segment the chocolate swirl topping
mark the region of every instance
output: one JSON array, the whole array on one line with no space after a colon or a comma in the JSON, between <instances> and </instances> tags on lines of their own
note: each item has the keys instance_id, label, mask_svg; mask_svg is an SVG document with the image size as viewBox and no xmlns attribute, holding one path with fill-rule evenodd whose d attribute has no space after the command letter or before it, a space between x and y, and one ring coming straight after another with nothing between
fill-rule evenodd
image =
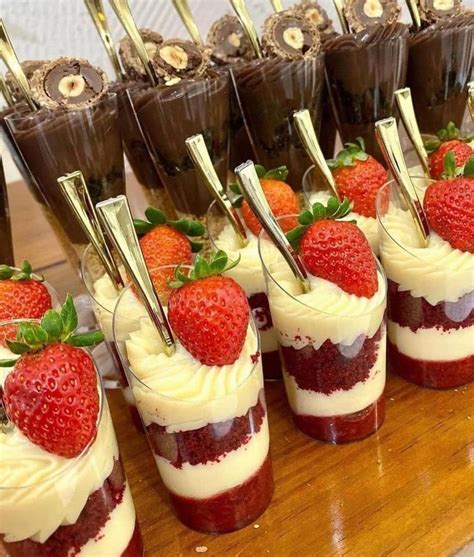
<instances>
[{"instance_id":1,"label":"chocolate swirl topping","mask_svg":"<svg viewBox=\"0 0 474 557\"><path fill-rule=\"evenodd\" d=\"M146 73L142 63L129 37L127 36L120 40L118 52L125 71L131 80L141 80L146 79ZM146 28L142 28L139 32L149 56L151 60L155 56L158 46L163 43L163 37L158 33Z\"/></svg>"},{"instance_id":2,"label":"chocolate swirl topping","mask_svg":"<svg viewBox=\"0 0 474 557\"><path fill-rule=\"evenodd\" d=\"M53 109L59 107L70 109L78 109L92 106L102 99L108 91L108 81L105 73L99 68L91 64L87 60L62 57L48 63L36 70L31 79L31 85L34 97L42 107Z\"/></svg>"},{"instance_id":3,"label":"chocolate swirl topping","mask_svg":"<svg viewBox=\"0 0 474 557\"><path fill-rule=\"evenodd\" d=\"M315 57L319 52L321 45L321 40L317 27L306 19L296 13L292 10L288 10L273 14L264 22L262 37L262 45L267 56L271 56L287 59L297 59Z\"/></svg>"},{"instance_id":4,"label":"chocolate swirl topping","mask_svg":"<svg viewBox=\"0 0 474 557\"><path fill-rule=\"evenodd\" d=\"M167 82L183 79L197 78L203 76L206 72L209 66L209 56L206 50L199 47L190 41L179 39L170 39L162 43L159 47L152 61L156 72L160 76Z\"/></svg>"},{"instance_id":5,"label":"chocolate swirl topping","mask_svg":"<svg viewBox=\"0 0 474 557\"><path fill-rule=\"evenodd\" d=\"M410 39L410 46L416 45L426 40L429 40L441 32L448 32L466 28L473 27L472 31L474 34L474 13L466 12L463 14L452 18L448 18L437 21L414 35Z\"/></svg>"},{"instance_id":6,"label":"chocolate swirl topping","mask_svg":"<svg viewBox=\"0 0 474 557\"><path fill-rule=\"evenodd\" d=\"M424 23L434 23L434 22L461 15L463 11L462 0L419 0L420 16Z\"/></svg>"},{"instance_id":7,"label":"chocolate swirl topping","mask_svg":"<svg viewBox=\"0 0 474 557\"><path fill-rule=\"evenodd\" d=\"M378 25L369 29L364 30L357 33L341 35L334 38L325 43L325 51L338 50L346 48L360 48L372 44L408 37L409 33L408 27L404 24L398 22L390 25Z\"/></svg>"},{"instance_id":8,"label":"chocolate swirl topping","mask_svg":"<svg viewBox=\"0 0 474 557\"><path fill-rule=\"evenodd\" d=\"M244 60L247 61L253 59L253 54L250 42L247 37L237 17L228 15L225 15L214 22L209 30L207 38L207 42L212 51L211 58L216 64L223 65L233 63Z\"/></svg>"},{"instance_id":9,"label":"chocolate swirl topping","mask_svg":"<svg viewBox=\"0 0 474 557\"><path fill-rule=\"evenodd\" d=\"M344 12L350 27L355 33L379 24L388 25L397 22L400 16L401 10L396 0L348 0L345 5Z\"/></svg>"}]
</instances>

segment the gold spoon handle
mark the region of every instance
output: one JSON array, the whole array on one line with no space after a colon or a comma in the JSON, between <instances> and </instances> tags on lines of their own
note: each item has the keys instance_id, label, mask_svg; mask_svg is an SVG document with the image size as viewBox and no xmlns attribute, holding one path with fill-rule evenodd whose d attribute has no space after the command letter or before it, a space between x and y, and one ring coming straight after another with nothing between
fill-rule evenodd
<instances>
[{"instance_id":1,"label":"gold spoon handle","mask_svg":"<svg viewBox=\"0 0 474 557\"><path fill-rule=\"evenodd\" d=\"M324 178L333 194L340 202L342 200L338 191L336 183L329 167L325 159L319 144L311 118L310 112L306 109L302 109L293 113L293 120L300 139L309 157Z\"/></svg>"},{"instance_id":2,"label":"gold spoon handle","mask_svg":"<svg viewBox=\"0 0 474 557\"><path fill-rule=\"evenodd\" d=\"M12 94L4 77L0 72L0 92L3 96L8 106L11 107L15 104Z\"/></svg>"},{"instance_id":3,"label":"gold spoon handle","mask_svg":"<svg viewBox=\"0 0 474 557\"><path fill-rule=\"evenodd\" d=\"M83 0L88 10L92 20L97 30L108 55L114 69L117 80L122 82L126 79L126 75L121 66L119 58L112 38L103 6L102 0Z\"/></svg>"},{"instance_id":4,"label":"gold spoon handle","mask_svg":"<svg viewBox=\"0 0 474 557\"><path fill-rule=\"evenodd\" d=\"M0 261L5 264L12 266L14 266L14 258L12 238L12 232L10 222L8 199L5 175L3 168L2 156L0 154L0 235L1 239L0 246Z\"/></svg>"},{"instance_id":5,"label":"gold spoon handle","mask_svg":"<svg viewBox=\"0 0 474 557\"><path fill-rule=\"evenodd\" d=\"M203 41L193 17L187 0L172 0L174 7L178 13L192 40L196 45L201 46L203 45Z\"/></svg>"},{"instance_id":6,"label":"gold spoon handle","mask_svg":"<svg viewBox=\"0 0 474 557\"><path fill-rule=\"evenodd\" d=\"M409 174L404 157L399 137L395 118L391 117L376 122L375 126L376 130L376 136L387 163L395 179L398 184L410 210L423 246L427 245L429 233L429 228L423 208Z\"/></svg>"},{"instance_id":7,"label":"gold spoon handle","mask_svg":"<svg viewBox=\"0 0 474 557\"><path fill-rule=\"evenodd\" d=\"M350 33L350 29L344 13L344 0L333 0L333 3L341 26L342 34L346 34Z\"/></svg>"},{"instance_id":8,"label":"gold spoon handle","mask_svg":"<svg viewBox=\"0 0 474 557\"><path fill-rule=\"evenodd\" d=\"M129 37L143 65L151 85L155 87L158 83L158 79L147 51L132 14L127 0L109 0L109 2Z\"/></svg>"},{"instance_id":9,"label":"gold spoon handle","mask_svg":"<svg viewBox=\"0 0 474 557\"><path fill-rule=\"evenodd\" d=\"M307 279L307 273L300 258L294 250L285 235L272 213L264 194L254 165L252 161L247 161L236 168L235 172L242 191L247 202L264 229L284 258L305 292L310 290L309 283Z\"/></svg>"},{"instance_id":10,"label":"gold spoon handle","mask_svg":"<svg viewBox=\"0 0 474 557\"><path fill-rule=\"evenodd\" d=\"M251 19L244 0L230 0L232 6L251 44L255 57L262 58L263 56L261 47L257 32L253 23Z\"/></svg>"},{"instance_id":11,"label":"gold spoon handle","mask_svg":"<svg viewBox=\"0 0 474 557\"><path fill-rule=\"evenodd\" d=\"M186 139L185 143L189 154L205 185L211 194L217 202L226 216L234 230L239 240L241 247L245 247L248 243L245 229L240 219L224 189L215 170L203 137L200 133Z\"/></svg>"},{"instance_id":12,"label":"gold spoon handle","mask_svg":"<svg viewBox=\"0 0 474 557\"><path fill-rule=\"evenodd\" d=\"M65 175L57 179L58 184L61 191L82 229L97 253L102 263L116 290L119 291L123 288L124 284L119 271L103 233L93 204L82 173L79 170Z\"/></svg>"},{"instance_id":13,"label":"gold spoon handle","mask_svg":"<svg viewBox=\"0 0 474 557\"><path fill-rule=\"evenodd\" d=\"M406 87L395 91L395 99L406 131L414 147L421 165L426 176L430 177L428 161L428 155L425 149L421 135L416 118L410 87Z\"/></svg>"},{"instance_id":14,"label":"gold spoon handle","mask_svg":"<svg viewBox=\"0 0 474 557\"><path fill-rule=\"evenodd\" d=\"M96 207L99 218L109 238L113 244L127 272L138 291L152 322L156 328L162 341L165 353L170 356L175 352L175 343L171 329L162 305L155 290L143 256L134 226L130 208L127 199L124 195L98 203Z\"/></svg>"},{"instance_id":15,"label":"gold spoon handle","mask_svg":"<svg viewBox=\"0 0 474 557\"><path fill-rule=\"evenodd\" d=\"M278 12L283 11L283 6L281 0L271 0L271 3L273 8L275 12Z\"/></svg>"},{"instance_id":16,"label":"gold spoon handle","mask_svg":"<svg viewBox=\"0 0 474 557\"><path fill-rule=\"evenodd\" d=\"M411 18L413 22L416 31L417 31L422 28L421 27L421 20L420 13L418 5L417 0L406 0L407 6L409 10Z\"/></svg>"},{"instance_id":17,"label":"gold spoon handle","mask_svg":"<svg viewBox=\"0 0 474 557\"><path fill-rule=\"evenodd\" d=\"M474 81L472 81L468 83L468 106L471 118L474 122Z\"/></svg>"},{"instance_id":18,"label":"gold spoon handle","mask_svg":"<svg viewBox=\"0 0 474 557\"><path fill-rule=\"evenodd\" d=\"M3 60L10 71L14 79L21 91L28 104L33 111L39 109L33 99L31 88L27 78L21 66L3 21L0 18L0 55Z\"/></svg>"}]
</instances>

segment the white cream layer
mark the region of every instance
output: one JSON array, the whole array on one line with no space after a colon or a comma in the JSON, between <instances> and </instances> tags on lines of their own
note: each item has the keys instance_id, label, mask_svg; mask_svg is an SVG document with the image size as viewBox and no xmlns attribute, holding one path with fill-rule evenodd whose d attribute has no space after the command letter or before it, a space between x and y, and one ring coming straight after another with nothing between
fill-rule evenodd
<instances>
[{"instance_id":1,"label":"white cream layer","mask_svg":"<svg viewBox=\"0 0 474 557\"><path fill-rule=\"evenodd\" d=\"M249 442L226 454L217 462L193 465L185 462L181 468L176 468L165 459L155 454L155 459L163 481L168 489L179 496L203 499L233 488L245 482L259 470L268 454L269 446L269 435L267 419L265 415L260 431L253 435Z\"/></svg>"},{"instance_id":2,"label":"white cream layer","mask_svg":"<svg viewBox=\"0 0 474 557\"><path fill-rule=\"evenodd\" d=\"M455 302L465 294L474 290L474 255L454 248L434 232L430 232L428 247L422 247L413 221L408 211L393 207L383 218L380 226L381 248L381 259L388 278L399 284L400 291L409 291L413 297L424 297L431 305L435 305L442 301ZM388 230L390 235L385 232L384 227Z\"/></svg>"},{"instance_id":3,"label":"white cream layer","mask_svg":"<svg viewBox=\"0 0 474 557\"><path fill-rule=\"evenodd\" d=\"M284 378L287 395L291 409L295 414L325 417L342 415L357 412L366 408L377 400L383 394L386 378L386 336L384 332L377 347L377 358L366 380L355 384L352 388L345 390L339 389L329 394L319 393L305 389L301 389L297 384L293 376L284 371Z\"/></svg>"},{"instance_id":4,"label":"white cream layer","mask_svg":"<svg viewBox=\"0 0 474 557\"><path fill-rule=\"evenodd\" d=\"M379 241L377 223L376 217L367 217L355 212L351 212L340 220L355 220L358 226L364 234L369 242L373 251L377 256L379 253ZM311 205L318 202L326 204L332 194L328 191L322 191L312 193L309 200Z\"/></svg>"},{"instance_id":5,"label":"white cream layer","mask_svg":"<svg viewBox=\"0 0 474 557\"><path fill-rule=\"evenodd\" d=\"M444 330L440 327L426 328L419 328L415 333L408 327L398 325L396 322L388 321L388 335L391 343L395 345L400 352L411 358L427 361L453 361L469 357L474 354L474 326L457 329Z\"/></svg>"},{"instance_id":6,"label":"white cream layer","mask_svg":"<svg viewBox=\"0 0 474 557\"><path fill-rule=\"evenodd\" d=\"M108 342L113 342L113 330L112 326L113 318L113 314L119 295L119 294L114 287L112 281L108 275L106 274L95 281L93 285L92 299L94 312L97 320Z\"/></svg>"}]
</instances>

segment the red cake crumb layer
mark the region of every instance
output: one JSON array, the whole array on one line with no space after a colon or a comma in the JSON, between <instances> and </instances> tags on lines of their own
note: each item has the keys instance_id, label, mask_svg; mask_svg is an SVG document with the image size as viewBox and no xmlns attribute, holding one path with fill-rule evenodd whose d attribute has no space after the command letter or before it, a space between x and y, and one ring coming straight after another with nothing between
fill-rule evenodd
<instances>
[{"instance_id":1,"label":"red cake crumb layer","mask_svg":"<svg viewBox=\"0 0 474 557\"><path fill-rule=\"evenodd\" d=\"M394 344L388 342L388 360L392 371L408 381L424 387L428 387L436 389L447 389L461 386L474 381L474 354L466 358L450 361L430 361L414 359L401 353Z\"/></svg>"},{"instance_id":2,"label":"red cake crumb layer","mask_svg":"<svg viewBox=\"0 0 474 557\"><path fill-rule=\"evenodd\" d=\"M327 339L316 351L311 344L298 350L289 346L280 346L285 367L288 374L293 376L298 386L302 389L328 394L338 390L348 390L358 383L366 380L369 376L371 370L376 361L383 324L372 338L361 336L350 346L336 345Z\"/></svg>"},{"instance_id":3,"label":"red cake crumb layer","mask_svg":"<svg viewBox=\"0 0 474 557\"><path fill-rule=\"evenodd\" d=\"M269 302L267 296L264 292L260 292L252 295L248 298L249 304L251 308L253 316L259 331L265 331L273 327L272 317L270 311Z\"/></svg>"},{"instance_id":4,"label":"red cake crumb layer","mask_svg":"<svg viewBox=\"0 0 474 557\"><path fill-rule=\"evenodd\" d=\"M59 527L43 544L29 539L8 544L3 538L2 543L8 555L12 557L71 557L78 554L83 546L90 540L100 535L100 531L105 525L111 513L118 504L122 502L125 489L125 478L121 462L117 460L111 473L100 488L89 496L85 505L75 524ZM143 545L137 524L134 533L124 555L128 557L143 557Z\"/></svg>"},{"instance_id":5,"label":"red cake crumb layer","mask_svg":"<svg viewBox=\"0 0 474 557\"><path fill-rule=\"evenodd\" d=\"M167 433L165 427L154 423L150 424L147 428L148 437L155 453L165 458L176 467L180 468L186 462L193 465L219 461L221 457L247 443L255 433L259 431L263 422L265 414L265 408L261 401L263 397L262 390L256 405L250 409L244 416L236 417L228 421L209 424L198 429L173 433Z\"/></svg>"},{"instance_id":6,"label":"red cake crumb layer","mask_svg":"<svg viewBox=\"0 0 474 557\"><path fill-rule=\"evenodd\" d=\"M274 488L271 461L269 453L258 471L245 482L231 489L206 499L199 499L183 497L170 492L171 501L179 520L188 527L198 531L216 534L234 531L246 526L258 518L267 508L272 498Z\"/></svg>"},{"instance_id":7,"label":"red cake crumb layer","mask_svg":"<svg viewBox=\"0 0 474 557\"><path fill-rule=\"evenodd\" d=\"M384 421L385 413L385 402L383 393L378 400L366 408L358 412L344 415L323 417L293 414L294 423L302 432L311 437L319 440L335 444L349 443L363 439L369 436L379 429Z\"/></svg>"},{"instance_id":8,"label":"red cake crumb layer","mask_svg":"<svg viewBox=\"0 0 474 557\"><path fill-rule=\"evenodd\" d=\"M282 372L281 361L280 356L278 350L274 350L276 351L262 353L262 359L263 371L264 379L268 381L274 381L282 379Z\"/></svg>"},{"instance_id":9,"label":"red cake crumb layer","mask_svg":"<svg viewBox=\"0 0 474 557\"><path fill-rule=\"evenodd\" d=\"M474 291L466 294L456 302L441 302L434 306L422 297L413 297L409 291L399 291L399 285L388 279L388 318L401 326L409 327L414 333L420 328L429 328L438 327L444 330L463 328L474 325Z\"/></svg>"}]
</instances>

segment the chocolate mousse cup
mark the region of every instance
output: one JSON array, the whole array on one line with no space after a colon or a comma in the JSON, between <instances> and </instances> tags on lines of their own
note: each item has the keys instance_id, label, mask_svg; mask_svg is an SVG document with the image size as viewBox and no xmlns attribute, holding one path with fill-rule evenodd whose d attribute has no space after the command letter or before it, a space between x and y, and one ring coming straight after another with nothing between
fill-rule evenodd
<instances>
[{"instance_id":1,"label":"chocolate mousse cup","mask_svg":"<svg viewBox=\"0 0 474 557\"><path fill-rule=\"evenodd\" d=\"M131 492L123 469L113 425L106 397L97 374L98 388L101 394L101 406L99 412L96 437L79 456L69 459L47 452L24 437L15 427L0 431L0 444L2 456L0 460L0 543L7 555L18 557L73 555L103 555L133 557L143 557L144 549ZM0 329L17 325L19 321L0 322Z\"/></svg>"},{"instance_id":2,"label":"chocolate mousse cup","mask_svg":"<svg viewBox=\"0 0 474 557\"><path fill-rule=\"evenodd\" d=\"M263 385L262 367L259 351L258 334L252 320L242 353L234 364L220 367L205 366L191 356L179 343L174 354L169 358L162 353L159 337L141 305L141 314L130 309L139 303L128 286L119 297L114 316L114 336L120 355L127 364L127 373L158 469L177 517L187 527L202 532L216 534L234 531L246 526L258 518L268 507L273 495L273 481L266 406ZM161 267L166 273L169 267Z\"/></svg>"},{"instance_id":3,"label":"chocolate mousse cup","mask_svg":"<svg viewBox=\"0 0 474 557\"><path fill-rule=\"evenodd\" d=\"M316 130L320 129L322 96L324 81L324 55L320 53L317 57L288 60L277 58L269 58L256 60L231 69L241 109L253 147L256 161L268 168L286 165L290 172L289 184L296 190L300 190L302 177L311 162L304 149L292 124L292 115L294 111L305 108L309 110Z\"/></svg>"},{"instance_id":4,"label":"chocolate mousse cup","mask_svg":"<svg viewBox=\"0 0 474 557\"><path fill-rule=\"evenodd\" d=\"M215 168L222 183L227 183L230 109L229 104L229 75L225 73L214 77L194 79L184 79L174 85L160 85L154 88L136 89L129 92L154 162L176 211L179 216L204 218L212 199L207 190L200 180L198 173L187 152L185 139L200 132L204 138Z\"/></svg>"},{"instance_id":5,"label":"chocolate mousse cup","mask_svg":"<svg viewBox=\"0 0 474 557\"><path fill-rule=\"evenodd\" d=\"M44 109L22 115L13 114L6 117L6 122L15 141L19 152L49 207L51 215L61 225L69 241L80 254L88 243L86 238L75 219L57 184L57 179L64 174L80 169L85 179L93 204L125 192L124 163L118 118L117 99L116 94L110 94L93 106L76 110L54 109Z\"/></svg>"},{"instance_id":6,"label":"chocolate mousse cup","mask_svg":"<svg viewBox=\"0 0 474 557\"><path fill-rule=\"evenodd\" d=\"M394 115L394 92L405 85L408 56L408 29L402 24L397 23L384 30L380 28L337 37L325 43L325 57L326 79L337 124L342 143L349 142L360 136L364 139L367 152L383 163L384 160L376 139L374 125L376 121Z\"/></svg>"},{"instance_id":7,"label":"chocolate mousse cup","mask_svg":"<svg viewBox=\"0 0 474 557\"><path fill-rule=\"evenodd\" d=\"M385 413L384 392L386 373L385 366L386 350L385 346L386 332L385 322L386 288L384 271L378 264L379 290L373 301L344 293L335 294L335 284L330 287L319 284L309 293L302 295L299 284L282 258L275 257L276 249L263 231L259 238L259 251L266 279L268 297L274 325L278 335L286 393L296 427L310 437L327 443L339 444L357 441L367 437L379 429L383 422ZM360 304L360 311L353 310ZM328 291L320 295L321 289Z\"/></svg>"},{"instance_id":8,"label":"chocolate mousse cup","mask_svg":"<svg viewBox=\"0 0 474 557\"><path fill-rule=\"evenodd\" d=\"M472 78L474 62L474 15L465 14L445 21L440 21L422 30L411 37L408 63L407 84L411 89L418 124L422 133L435 133L451 121L460 129L466 108L468 89L467 84Z\"/></svg>"},{"instance_id":9,"label":"chocolate mousse cup","mask_svg":"<svg viewBox=\"0 0 474 557\"><path fill-rule=\"evenodd\" d=\"M394 182L389 182L378 193L377 204L381 257L388 279L388 362L391 370L405 379L420 386L441 389L455 388L474 381L474 255L453 248L431 231L428 247L421 247L416 230L403 198ZM431 182L424 178L415 178L415 184L421 194Z\"/></svg>"}]
</instances>

